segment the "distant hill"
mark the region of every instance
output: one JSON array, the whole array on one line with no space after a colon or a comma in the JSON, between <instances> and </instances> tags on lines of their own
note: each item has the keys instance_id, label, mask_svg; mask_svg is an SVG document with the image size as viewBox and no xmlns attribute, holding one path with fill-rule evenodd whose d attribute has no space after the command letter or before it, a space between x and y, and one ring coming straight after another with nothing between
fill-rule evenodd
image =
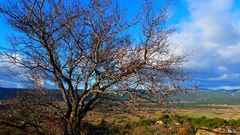
<instances>
[{"instance_id":1,"label":"distant hill","mask_svg":"<svg viewBox=\"0 0 240 135\"><path fill-rule=\"evenodd\" d=\"M208 90L204 89L206 90L199 90L191 91L185 94L178 95L170 97L169 100L178 101L183 101L191 103L202 104L239 104L240 106L240 91L239 89L227 90L222 89L218 90ZM10 99L15 97L22 92L30 90L32 90L33 89L28 89L10 88L0 88L0 99ZM62 97L60 92L56 90L48 90L50 91L56 94L54 94L57 98L61 98Z\"/></svg>"},{"instance_id":2,"label":"distant hill","mask_svg":"<svg viewBox=\"0 0 240 135\"><path fill-rule=\"evenodd\" d=\"M238 89L228 90L222 89L220 90L199 90L191 91L187 94L183 94L171 97L170 99L173 100L182 101L193 102L201 104L240 104L240 90Z\"/></svg>"},{"instance_id":3,"label":"distant hill","mask_svg":"<svg viewBox=\"0 0 240 135\"><path fill-rule=\"evenodd\" d=\"M26 91L26 89L16 88L0 88L0 99L10 99L15 97L20 93L24 91Z\"/></svg>"},{"instance_id":4,"label":"distant hill","mask_svg":"<svg viewBox=\"0 0 240 135\"><path fill-rule=\"evenodd\" d=\"M0 99L11 99L24 92L31 91L29 90L34 91L34 89L28 89L24 88L26 89L20 88L1 88L0 86ZM61 100L62 98L62 96L60 92L54 89L50 89L52 90L46 90L48 91L48 95L56 97L54 98L57 99Z\"/></svg>"}]
</instances>

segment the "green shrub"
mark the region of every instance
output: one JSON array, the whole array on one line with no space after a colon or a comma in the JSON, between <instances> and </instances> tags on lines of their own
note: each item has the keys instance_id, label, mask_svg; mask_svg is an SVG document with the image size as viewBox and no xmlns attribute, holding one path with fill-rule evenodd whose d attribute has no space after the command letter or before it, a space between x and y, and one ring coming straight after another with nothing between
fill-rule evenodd
<instances>
[{"instance_id":1,"label":"green shrub","mask_svg":"<svg viewBox=\"0 0 240 135\"><path fill-rule=\"evenodd\" d=\"M174 115L170 117L169 115L164 115L158 119L163 121L163 122L169 126L170 126L174 125L174 122L177 122L181 124L181 125L193 127L197 128L202 127L213 128L211 129L215 128L227 126L234 127L239 127L240 125L240 119L236 120L232 119L228 120L226 120L219 118L208 118L205 116L198 118L193 118L186 116L184 116Z\"/></svg>"},{"instance_id":2,"label":"green shrub","mask_svg":"<svg viewBox=\"0 0 240 135\"><path fill-rule=\"evenodd\" d=\"M167 124L168 124L172 122L172 117L171 119L169 115L163 115L163 116L158 119L162 121Z\"/></svg>"},{"instance_id":3,"label":"green shrub","mask_svg":"<svg viewBox=\"0 0 240 135\"><path fill-rule=\"evenodd\" d=\"M183 116L175 115L173 117L175 121L176 121L183 125L184 124L190 123L191 120L192 119L187 116Z\"/></svg>"},{"instance_id":4,"label":"green shrub","mask_svg":"<svg viewBox=\"0 0 240 135\"><path fill-rule=\"evenodd\" d=\"M235 119L231 119L226 122L228 122L228 126L235 127L239 127L240 125L240 119L234 120Z\"/></svg>"},{"instance_id":5,"label":"green shrub","mask_svg":"<svg viewBox=\"0 0 240 135\"><path fill-rule=\"evenodd\" d=\"M200 117L202 118L192 118L192 125L199 127L204 127L213 128L217 128L223 126L227 126L228 124L229 123L225 120L220 118L211 118L211 119L204 117Z\"/></svg>"},{"instance_id":6,"label":"green shrub","mask_svg":"<svg viewBox=\"0 0 240 135\"><path fill-rule=\"evenodd\" d=\"M162 121L166 124L172 124L173 122L177 122L183 125L183 124L187 124L190 123L191 120L192 119L187 116L184 116L174 115L170 117L169 115L164 115L158 119Z\"/></svg>"},{"instance_id":7,"label":"green shrub","mask_svg":"<svg viewBox=\"0 0 240 135\"><path fill-rule=\"evenodd\" d=\"M229 121L228 119L228 124L229 126L233 126L233 127L237 126L237 121L232 119L230 119Z\"/></svg>"},{"instance_id":8,"label":"green shrub","mask_svg":"<svg viewBox=\"0 0 240 135\"><path fill-rule=\"evenodd\" d=\"M146 118L142 117L144 118L140 118L140 120L138 124L138 125L146 127L151 125L155 124L156 121L152 120L153 119Z\"/></svg>"}]
</instances>

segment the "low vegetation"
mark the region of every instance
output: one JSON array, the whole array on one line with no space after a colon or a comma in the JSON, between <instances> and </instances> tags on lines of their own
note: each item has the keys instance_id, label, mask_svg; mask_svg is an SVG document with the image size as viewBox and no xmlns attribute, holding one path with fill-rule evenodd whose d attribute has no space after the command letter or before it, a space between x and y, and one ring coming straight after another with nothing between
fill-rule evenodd
<instances>
[{"instance_id":1,"label":"low vegetation","mask_svg":"<svg viewBox=\"0 0 240 135\"><path fill-rule=\"evenodd\" d=\"M227 120L219 118L208 118L204 116L205 117L195 118L187 116L183 116L175 115L170 117L169 115L163 115L163 116L158 119L161 120L168 125L171 125L175 123L173 122L177 122L181 124L182 125L190 124L192 126L197 129L198 128L202 127L206 127L212 129L225 126L236 127L240 127L240 119L233 119Z\"/></svg>"}]
</instances>

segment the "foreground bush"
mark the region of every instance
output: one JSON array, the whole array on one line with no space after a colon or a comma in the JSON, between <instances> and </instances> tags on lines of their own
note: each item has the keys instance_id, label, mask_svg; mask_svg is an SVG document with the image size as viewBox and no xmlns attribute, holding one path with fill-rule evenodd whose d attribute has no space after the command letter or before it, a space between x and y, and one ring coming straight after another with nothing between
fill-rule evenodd
<instances>
[{"instance_id":1,"label":"foreground bush","mask_svg":"<svg viewBox=\"0 0 240 135\"><path fill-rule=\"evenodd\" d=\"M164 115L158 119L161 120L167 125L171 125L175 122L177 122L182 125L190 125L195 127L196 128L203 127L212 128L210 129L221 127L227 126L234 127L240 127L240 119L234 120L235 119L226 120L219 118L208 118L204 116L204 117L197 118L193 118L186 116L184 116L174 115L170 117L169 115Z\"/></svg>"}]
</instances>

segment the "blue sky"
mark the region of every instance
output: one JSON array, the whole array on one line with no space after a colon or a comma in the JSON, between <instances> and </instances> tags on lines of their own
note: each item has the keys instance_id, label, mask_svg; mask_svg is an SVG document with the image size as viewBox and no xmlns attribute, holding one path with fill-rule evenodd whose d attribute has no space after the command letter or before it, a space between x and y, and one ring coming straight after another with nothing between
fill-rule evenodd
<instances>
[{"instance_id":1,"label":"blue sky","mask_svg":"<svg viewBox=\"0 0 240 135\"><path fill-rule=\"evenodd\" d=\"M183 67L192 73L193 79L199 86L200 88L217 89L231 89L240 88L240 0L175 0L173 8L170 14L170 23L177 27L177 32L169 38L170 43L176 48L178 53L190 53L189 61ZM26 76L22 75L16 77L16 73L11 75L8 72L21 70L14 66L4 63L0 63L0 87L24 87L22 80L26 79ZM141 8L142 0L119 0L120 6L125 8L129 18L135 15L140 8ZM0 46L8 46L7 34L16 33L0 18ZM158 3L162 0L155 0L155 3Z\"/></svg>"}]
</instances>

